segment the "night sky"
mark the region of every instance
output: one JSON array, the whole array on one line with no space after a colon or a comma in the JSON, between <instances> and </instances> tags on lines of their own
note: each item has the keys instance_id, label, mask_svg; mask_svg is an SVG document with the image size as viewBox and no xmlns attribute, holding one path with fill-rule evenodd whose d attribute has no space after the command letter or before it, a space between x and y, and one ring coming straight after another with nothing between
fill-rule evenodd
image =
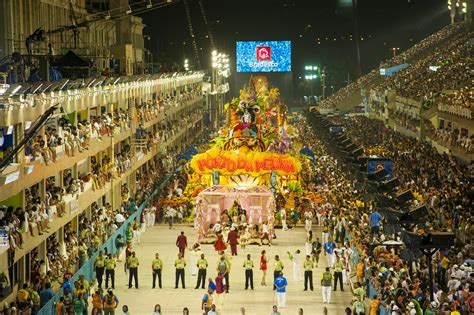
<instances>
[{"instance_id":1,"label":"night sky","mask_svg":"<svg viewBox=\"0 0 474 315\"><path fill-rule=\"evenodd\" d=\"M292 78L296 92L305 88L303 80L298 80L303 74L305 64L317 64L326 68L328 87L333 86L335 90L344 85L348 77L353 80L357 74L357 63L355 43L355 29L355 22L351 0L202 0L218 50L228 52L235 61L235 41L244 40L291 40L293 44L292 52L293 66ZM403 50L449 23L447 0L358 0L358 23L361 52L361 73L366 73L392 55L391 47L398 47ZM142 14L146 27L143 33L151 35L151 40L145 44L152 50L156 59L168 67L182 65L184 59L188 58L191 64L196 64L183 2ZM211 46L197 0L189 0L191 15L194 31L199 49L202 68L209 67Z\"/></svg>"}]
</instances>

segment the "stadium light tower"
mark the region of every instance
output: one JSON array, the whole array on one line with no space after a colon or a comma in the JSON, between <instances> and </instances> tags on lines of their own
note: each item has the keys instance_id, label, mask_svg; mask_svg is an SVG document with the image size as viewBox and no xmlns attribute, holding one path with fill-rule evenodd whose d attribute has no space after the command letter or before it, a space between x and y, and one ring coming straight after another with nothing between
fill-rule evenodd
<instances>
[{"instance_id":1,"label":"stadium light tower","mask_svg":"<svg viewBox=\"0 0 474 315\"><path fill-rule=\"evenodd\" d=\"M306 72L305 75L305 80L309 80L310 82L311 94L311 101L314 97L313 92L313 80L315 80L319 77L321 79L322 91L322 97L324 100L325 96L325 87L326 89L325 82L325 70L320 67L312 65L308 65L304 67Z\"/></svg>"},{"instance_id":2,"label":"stadium light tower","mask_svg":"<svg viewBox=\"0 0 474 315\"><path fill-rule=\"evenodd\" d=\"M393 47L391 48L393 55L393 57L395 57L397 53L398 50L399 52L400 48L398 47Z\"/></svg>"},{"instance_id":3,"label":"stadium light tower","mask_svg":"<svg viewBox=\"0 0 474 315\"><path fill-rule=\"evenodd\" d=\"M185 59L184 62L184 67L185 71L189 71L189 63L188 59Z\"/></svg>"}]
</instances>

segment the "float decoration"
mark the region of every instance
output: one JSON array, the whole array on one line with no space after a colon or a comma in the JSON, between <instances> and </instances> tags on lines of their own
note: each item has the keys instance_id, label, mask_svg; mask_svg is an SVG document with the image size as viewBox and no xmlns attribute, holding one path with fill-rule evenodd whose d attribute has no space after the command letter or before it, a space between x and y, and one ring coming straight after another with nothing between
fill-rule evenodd
<instances>
[{"instance_id":1,"label":"float decoration","mask_svg":"<svg viewBox=\"0 0 474 315\"><path fill-rule=\"evenodd\" d=\"M284 207L298 210L304 187L301 174L304 166L305 172L310 160L315 161L314 155L309 149L299 150L304 146L297 141L298 131L289 122L295 123L294 116L289 115L286 106L282 103L278 88L270 88L267 78L263 76L252 76L249 85L241 89L239 97L233 99L224 106L227 124L219 130L217 136L210 141L208 150L204 151L191 150L178 158L179 163L186 163L188 186L185 190L183 200L176 199L170 202L176 204L192 200L195 205L194 214L195 227L198 231L200 243L212 243L215 239L215 233L225 233L229 222L222 222L228 217L239 217L232 225L240 230L241 235L249 234L271 243L269 235L257 236L262 229L259 225L266 224L270 235L272 236L276 211Z\"/></svg>"}]
</instances>

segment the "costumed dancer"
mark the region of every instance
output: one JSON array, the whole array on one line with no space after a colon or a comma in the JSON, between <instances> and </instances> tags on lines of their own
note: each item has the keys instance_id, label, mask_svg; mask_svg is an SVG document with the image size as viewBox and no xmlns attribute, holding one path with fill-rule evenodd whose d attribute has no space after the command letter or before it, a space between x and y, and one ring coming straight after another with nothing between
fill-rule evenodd
<instances>
[{"instance_id":1,"label":"costumed dancer","mask_svg":"<svg viewBox=\"0 0 474 315\"><path fill-rule=\"evenodd\" d=\"M230 246L231 248L231 252L232 256L237 255L237 254L238 234L235 227L233 226L228 234L227 238L227 242Z\"/></svg>"},{"instance_id":2,"label":"costumed dancer","mask_svg":"<svg viewBox=\"0 0 474 315\"><path fill-rule=\"evenodd\" d=\"M305 250L306 255L311 255L312 249L312 243L313 235L312 230L309 230L306 235Z\"/></svg>"},{"instance_id":3,"label":"costumed dancer","mask_svg":"<svg viewBox=\"0 0 474 315\"><path fill-rule=\"evenodd\" d=\"M312 211L306 211L305 214L305 227L306 231L310 231L312 227L313 214Z\"/></svg>"},{"instance_id":4,"label":"costumed dancer","mask_svg":"<svg viewBox=\"0 0 474 315\"><path fill-rule=\"evenodd\" d=\"M282 228L284 231L288 230L287 222L286 219L287 221L286 211L283 207L280 211L281 220L282 224Z\"/></svg>"},{"instance_id":5,"label":"costumed dancer","mask_svg":"<svg viewBox=\"0 0 474 315\"><path fill-rule=\"evenodd\" d=\"M197 243L195 244L194 244L191 250L190 261L191 275L196 277L198 270L197 262L199 256L200 257L202 253L202 251L199 244Z\"/></svg>"},{"instance_id":6,"label":"costumed dancer","mask_svg":"<svg viewBox=\"0 0 474 315\"><path fill-rule=\"evenodd\" d=\"M266 257L266 252L264 249L261 253L260 264L260 270L262 270L262 279L261 284L262 286L266 286L266 272L268 267L267 265L269 261Z\"/></svg>"},{"instance_id":7,"label":"costumed dancer","mask_svg":"<svg viewBox=\"0 0 474 315\"><path fill-rule=\"evenodd\" d=\"M217 239L214 245L215 250L219 253L223 253L226 249L227 248L223 240L223 236L221 232L217 232Z\"/></svg>"},{"instance_id":8,"label":"costumed dancer","mask_svg":"<svg viewBox=\"0 0 474 315\"><path fill-rule=\"evenodd\" d=\"M300 250L298 248L293 255L288 251L287 253L289 257L290 261L292 261L293 265L293 280L296 281L301 281L301 273L299 269L300 254Z\"/></svg>"}]
</instances>

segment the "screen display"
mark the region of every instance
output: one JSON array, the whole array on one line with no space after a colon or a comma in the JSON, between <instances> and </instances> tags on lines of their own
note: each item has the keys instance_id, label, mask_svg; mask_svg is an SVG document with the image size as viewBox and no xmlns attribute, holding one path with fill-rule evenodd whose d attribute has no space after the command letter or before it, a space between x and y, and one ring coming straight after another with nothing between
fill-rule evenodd
<instances>
[{"instance_id":1,"label":"screen display","mask_svg":"<svg viewBox=\"0 0 474 315\"><path fill-rule=\"evenodd\" d=\"M343 126L337 125L333 126L332 125L329 129L330 132L333 133L337 134L342 133L345 131Z\"/></svg>"},{"instance_id":2,"label":"screen display","mask_svg":"<svg viewBox=\"0 0 474 315\"><path fill-rule=\"evenodd\" d=\"M384 169L388 172L387 178L391 178L393 175L393 163L391 159L387 158L369 158L367 162L367 170L368 174L372 174L377 172L383 169Z\"/></svg>"},{"instance_id":3,"label":"screen display","mask_svg":"<svg viewBox=\"0 0 474 315\"><path fill-rule=\"evenodd\" d=\"M236 42L236 50L237 72L287 72L291 71L291 41L245 41L245 42Z\"/></svg>"}]
</instances>

